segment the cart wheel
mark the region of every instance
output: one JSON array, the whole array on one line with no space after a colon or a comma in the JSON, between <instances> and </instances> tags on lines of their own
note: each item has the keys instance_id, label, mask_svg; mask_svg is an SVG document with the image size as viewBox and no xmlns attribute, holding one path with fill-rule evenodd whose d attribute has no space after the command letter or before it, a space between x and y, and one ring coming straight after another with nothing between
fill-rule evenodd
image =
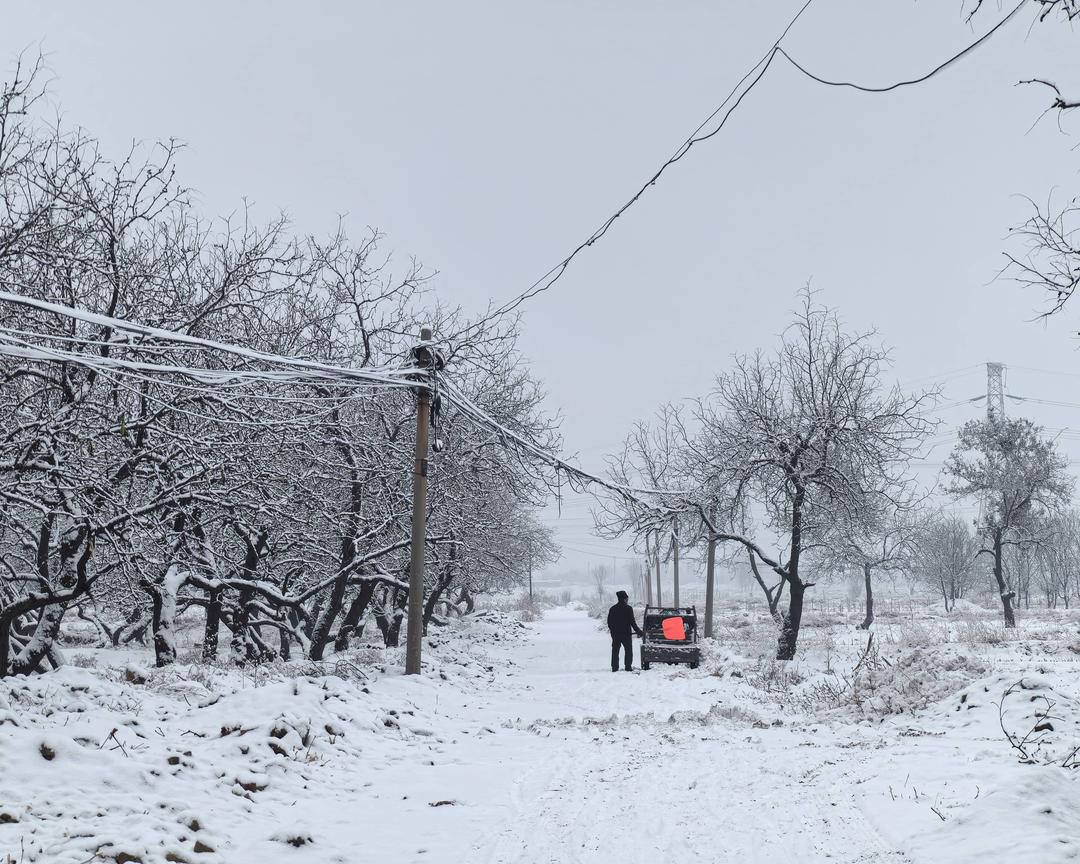
<instances>
[{"instance_id":1,"label":"cart wheel","mask_svg":"<svg viewBox=\"0 0 1080 864\"><path fill-rule=\"evenodd\" d=\"M644 661L641 663L641 667L643 671L648 671L650 667L650 663L648 661Z\"/></svg>"},{"instance_id":2,"label":"cart wheel","mask_svg":"<svg viewBox=\"0 0 1080 864\"><path fill-rule=\"evenodd\" d=\"M698 668L699 663L695 661L690 663L689 666L690 669L694 669Z\"/></svg>"}]
</instances>

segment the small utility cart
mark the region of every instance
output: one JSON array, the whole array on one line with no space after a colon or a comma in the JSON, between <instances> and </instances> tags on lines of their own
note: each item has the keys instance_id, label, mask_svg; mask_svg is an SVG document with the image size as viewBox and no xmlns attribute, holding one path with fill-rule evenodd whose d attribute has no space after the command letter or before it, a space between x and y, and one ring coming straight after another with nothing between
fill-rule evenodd
<instances>
[{"instance_id":1,"label":"small utility cart","mask_svg":"<svg viewBox=\"0 0 1080 864\"><path fill-rule=\"evenodd\" d=\"M640 665L643 670L648 670L652 662L669 664L686 663L693 669L700 664L700 649L698 642L696 607L672 607L646 606L643 621L643 632L640 649Z\"/></svg>"}]
</instances>

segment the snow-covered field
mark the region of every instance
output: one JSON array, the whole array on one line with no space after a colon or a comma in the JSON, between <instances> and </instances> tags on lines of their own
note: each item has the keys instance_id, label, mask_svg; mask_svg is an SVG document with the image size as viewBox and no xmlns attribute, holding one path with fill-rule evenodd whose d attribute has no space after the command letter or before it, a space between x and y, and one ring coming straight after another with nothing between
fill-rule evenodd
<instances>
[{"instance_id":1,"label":"snow-covered field","mask_svg":"<svg viewBox=\"0 0 1080 864\"><path fill-rule=\"evenodd\" d=\"M872 649L845 618L809 620L794 664L772 663L770 624L754 613L722 608L719 632L699 670L660 667L637 675L608 671L608 641L597 622L578 607L563 607L528 625L497 612L484 612L434 633L423 677L400 676L398 652L358 648L339 662L241 670L182 664L164 671L140 667L121 654L89 649L57 674L0 681L0 860L18 862L238 862L651 862L663 860L722 862L980 862L996 860L1049 864L1080 859L1080 787L1073 764L1080 741L1080 619L1072 612L1029 612L1007 639L992 611L879 620ZM1024 746L1032 764L1024 764L1001 727L1023 738L1040 719L1047 727Z\"/></svg>"}]
</instances>

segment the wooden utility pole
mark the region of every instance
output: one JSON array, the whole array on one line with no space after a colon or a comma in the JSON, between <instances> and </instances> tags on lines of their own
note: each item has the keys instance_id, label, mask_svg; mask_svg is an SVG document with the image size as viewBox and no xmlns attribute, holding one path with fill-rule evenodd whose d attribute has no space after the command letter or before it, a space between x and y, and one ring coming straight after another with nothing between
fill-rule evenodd
<instances>
[{"instance_id":1,"label":"wooden utility pole","mask_svg":"<svg viewBox=\"0 0 1080 864\"><path fill-rule=\"evenodd\" d=\"M713 626L714 598L713 600L714 587L716 532L709 525L709 537L707 551L706 586L704 637L708 638L712 636ZM715 525L715 514L713 520Z\"/></svg>"},{"instance_id":2,"label":"wooden utility pole","mask_svg":"<svg viewBox=\"0 0 1080 864\"><path fill-rule=\"evenodd\" d=\"M528 581L530 604L533 600L533 546L530 540L529 546L528 569Z\"/></svg>"},{"instance_id":3,"label":"wooden utility pole","mask_svg":"<svg viewBox=\"0 0 1080 864\"><path fill-rule=\"evenodd\" d=\"M673 525L672 534L673 562L673 602L675 607L679 607L679 551L677 529Z\"/></svg>"},{"instance_id":4,"label":"wooden utility pole","mask_svg":"<svg viewBox=\"0 0 1080 864\"><path fill-rule=\"evenodd\" d=\"M406 658L405 674L419 674L421 670L421 660L423 625L423 599L424 589L428 470L429 427L431 406L431 393L426 380L418 389L418 403L413 478L411 552L408 607ZM413 351L419 367L426 368L423 358L427 358L427 366L435 366L432 354L429 347L424 354L419 349ZM428 343L432 338L431 327L423 327L421 331L421 343Z\"/></svg>"},{"instance_id":5,"label":"wooden utility pole","mask_svg":"<svg viewBox=\"0 0 1080 864\"><path fill-rule=\"evenodd\" d=\"M656 574L656 594L658 606L663 606L661 572L661 566L659 550L659 532L656 533L656 541L654 549Z\"/></svg>"},{"instance_id":6,"label":"wooden utility pole","mask_svg":"<svg viewBox=\"0 0 1080 864\"><path fill-rule=\"evenodd\" d=\"M645 539L646 548L645 553L645 559L643 563L643 577L646 587L647 605L652 605L653 588L652 585L652 557L650 535L646 532Z\"/></svg>"}]
</instances>

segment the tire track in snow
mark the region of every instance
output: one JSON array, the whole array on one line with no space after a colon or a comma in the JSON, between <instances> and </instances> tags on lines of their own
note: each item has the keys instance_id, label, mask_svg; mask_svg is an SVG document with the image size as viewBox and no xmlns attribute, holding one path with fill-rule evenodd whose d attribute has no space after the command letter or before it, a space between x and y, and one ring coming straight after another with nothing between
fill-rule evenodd
<instances>
[{"instance_id":1,"label":"tire track in snow","mask_svg":"<svg viewBox=\"0 0 1080 864\"><path fill-rule=\"evenodd\" d=\"M793 856L793 860L830 861L839 864L899 864L905 860L864 818L853 798L844 798L843 787L832 781L828 795L812 781L799 782L797 778L814 765L789 749L762 748L756 735L748 741L727 729L719 736L701 735L702 729L671 730L664 725L650 730L640 726L566 730L564 735L545 739L540 762L517 779L512 797L512 814L495 835L475 847L481 859L491 864L551 864L558 862L654 862L662 855L688 861L736 861L746 864L773 862L780 856Z\"/></svg>"},{"instance_id":2,"label":"tire track in snow","mask_svg":"<svg viewBox=\"0 0 1080 864\"><path fill-rule=\"evenodd\" d=\"M832 765L801 733L785 729L759 730L722 717L698 717L706 694L668 676L644 675L635 679L597 674L583 665L594 640L589 622L559 621L560 637L538 640L531 645L532 689L515 711L525 719L508 725L508 734L526 736L512 770L520 771L505 806L496 810L491 831L474 845L475 859L490 864L595 864L666 860L773 864L777 859L850 864L901 864L908 859L889 845L863 815L843 770L852 764ZM650 720L640 707L690 699L672 721ZM584 723L578 718L551 718L553 708L612 718Z\"/></svg>"}]
</instances>

